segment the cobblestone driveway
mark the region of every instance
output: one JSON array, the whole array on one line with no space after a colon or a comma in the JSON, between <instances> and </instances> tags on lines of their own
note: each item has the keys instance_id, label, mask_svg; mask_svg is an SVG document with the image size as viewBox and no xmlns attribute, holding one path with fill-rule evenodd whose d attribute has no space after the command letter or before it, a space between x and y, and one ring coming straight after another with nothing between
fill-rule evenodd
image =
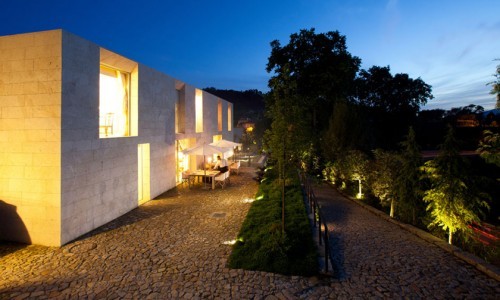
<instances>
[{"instance_id":1,"label":"cobblestone driveway","mask_svg":"<svg viewBox=\"0 0 500 300\"><path fill-rule=\"evenodd\" d=\"M315 186L315 193L322 206L323 213L328 223L335 263L342 285L346 285L356 290L365 291L364 297L398 298L403 297L427 299L431 298L448 299L498 299L500 294L500 286L498 282L444 250L377 216L343 196L327 185ZM349 290L340 289L338 295L348 297L352 295Z\"/></svg>"},{"instance_id":2,"label":"cobblestone driveway","mask_svg":"<svg viewBox=\"0 0 500 300\"><path fill-rule=\"evenodd\" d=\"M249 271L228 269L225 265L231 249L225 242L234 239L251 204L244 200L253 198L258 186L251 178L254 174L252 168L242 168L240 175L231 177L231 185L222 190L181 189L169 192L76 241L60 248L36 246L0 245L0 299L25 298L53 299L98 298L115 299L122 298L159 299L172 298L195 299L203 298L232 299L359 298L495 298L500 292L498 283L439 249L378 218L354 204L339 198L327 206L330 211L339 248L343 275L341 279L317 277L308 278Z\"/></svg>"}]
</instances>

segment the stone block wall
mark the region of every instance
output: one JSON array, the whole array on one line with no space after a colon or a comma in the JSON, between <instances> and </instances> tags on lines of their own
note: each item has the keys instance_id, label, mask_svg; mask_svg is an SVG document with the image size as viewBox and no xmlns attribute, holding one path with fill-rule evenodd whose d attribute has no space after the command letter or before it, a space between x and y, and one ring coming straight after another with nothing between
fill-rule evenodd
<instances>
[{"instance_id":1,"label":"stone block wall","mask_svg":"<svg viewBox=\"0 0 500 300\"><path fill-rule=\"evenodd\" d=\"M36 244L59 245L61 240L60 223L61 132L61 82L62 56L61 39L62 31L57 30L0 37L0 217L1 221L0 238Z\"/></svg>"},{"instance_id":2,"label":"stone block wall","mask_svg":"<svg viewBox=\"0 0 500 300\"><path fill-rule=\"evenodd\" d=\"M204 132L195 133L195 99L196 89L155 70L100 47L93 43L63 30L0 37L0 215L1 221L0 238L30 243L57 246L64 244L126 213L146 201L176 186L175 140L181 138L191 139L197 143L212 142L213 135L222 135L230 140L227 129L227 101L223 101L223 131L219 133L217 125L218 98L203 91L204 115ZM101 63L131 73L131 135L126 137L99 138L99 76ZM178 87L183 89L185 130L183 134L175 134L175 101Z\"/></svg>"}]
</instances>

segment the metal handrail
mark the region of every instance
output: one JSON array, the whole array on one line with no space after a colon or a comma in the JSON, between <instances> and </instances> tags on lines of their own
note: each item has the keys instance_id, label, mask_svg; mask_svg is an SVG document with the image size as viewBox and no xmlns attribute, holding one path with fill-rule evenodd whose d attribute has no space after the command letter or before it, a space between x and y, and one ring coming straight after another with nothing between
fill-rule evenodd
<instances>
[{"instance_id":1,"label":"metal handrail","mask_svg":"<svg viewBox=\"0 0 500 300\"><path fill-rule=\"evenodd\" d=\"M329 260L333 267L333 261L330 254L329 246L329 242L328 227L325 221L325 219L322 215L319 204L316 199L312 185L310 180L307 175L303 172L299 172L299 177L309 205L309 212L313 211L312 212L313 216L313 228L318 227L318 237L320 246L324 244L325 258L325 273L328 273L328 262Z\"/></svg>"}]
</instances>

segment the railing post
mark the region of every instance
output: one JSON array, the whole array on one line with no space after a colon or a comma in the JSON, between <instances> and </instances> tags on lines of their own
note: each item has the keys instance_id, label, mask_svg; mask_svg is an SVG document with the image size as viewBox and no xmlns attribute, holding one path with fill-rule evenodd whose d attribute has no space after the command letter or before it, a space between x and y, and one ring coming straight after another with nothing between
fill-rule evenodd
<instances>
[{"instance_id":1,"label":"railing post","mask_svg":"<svg viewBox=\"0 0 500 300\"><path fill-rule=\"evenodd\" d=\"M321 227L321 216L318 212L318 219L319 217L318 226L318 230L319 244L322 245Z\"/></svg>"},{"instance_id":2,"label":"railing post","mask_svg":"<svg viewBox=\"0 0 500 300\"><path fill-rule=\"evenodd\" d=\"M325 244L325 270L326 274L328 272L328 268L329 252L329 247L328 230L326 224L325 225L325 230L324 234Z\"/></svg>"}]
</instances>

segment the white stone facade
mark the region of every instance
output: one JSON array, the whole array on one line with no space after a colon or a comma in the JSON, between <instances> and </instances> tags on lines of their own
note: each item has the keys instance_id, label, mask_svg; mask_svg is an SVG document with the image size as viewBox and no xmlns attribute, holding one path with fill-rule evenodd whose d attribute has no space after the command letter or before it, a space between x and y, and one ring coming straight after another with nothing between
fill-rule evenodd
<instances>
[{"instance_id":1,"label":"white stone facade","mask_svg":"<svg viewBox=\"0 0 500 300\"><path fill-rule=\"evenodd\" d=\"M95 44L62 30L47 31L0 37L0 219L0 238L42 245L60 246L122 215L143 203L174 187L177 183L177 140L189 141L190 145L213 142L214 136L232 141L232 104L148 67L102 48ZM130 136L103 138L99 133L99 76L101 63L130 73ZM197 93L203 96L203 132L196 132L195 119L195 99ZM180 133L176 133L176 102L180 94L183 102L177 104ZM193 160L189 163L195 168L199 161Z\"/></svg>"}]
</instances>

